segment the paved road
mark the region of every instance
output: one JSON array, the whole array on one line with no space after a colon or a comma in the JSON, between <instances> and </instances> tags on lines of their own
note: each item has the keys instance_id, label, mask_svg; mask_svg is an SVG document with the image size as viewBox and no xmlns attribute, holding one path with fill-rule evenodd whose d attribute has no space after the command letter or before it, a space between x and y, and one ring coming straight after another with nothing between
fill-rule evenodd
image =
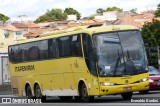
<instances>
[{"instance_id":1,"label":"paved road","mask_svg":"<svg viewBox=\"0 0 160 106\"><path fill-rule=\"evenodd\" d=\"M131 100L123 100L121 96L119 95L112 95L100 97L95 97L95 100L93 102L89 103L85 103L79 102L75 100L64 102L59 100L59 98L55 97L48 97L46 102L45 102L45 106L46 105L53 106L142 106L140 105L147 106L149 105L154 106L160 106L160 91L153 91L155 92L151 92L148 94L140 94L137 92L135 92ZM15 97L12 95L0 95L0 97ZM29 106L43 105L42 106L44 105L44 104L30 104ZM15 106L20 105L22 104L12 104L12 106ZM27 104L23 104L26 105L28 106L29 105ZM1 103L0 105L2 105ZM7 106L6 104L5 106Z\"/></svg>"}]
</instances>

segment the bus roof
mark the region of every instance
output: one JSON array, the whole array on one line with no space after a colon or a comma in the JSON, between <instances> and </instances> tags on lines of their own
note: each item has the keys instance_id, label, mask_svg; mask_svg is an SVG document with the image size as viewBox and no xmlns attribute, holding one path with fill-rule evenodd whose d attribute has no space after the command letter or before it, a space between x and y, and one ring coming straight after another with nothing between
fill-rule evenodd
<instances>
[{"instance_id":1,"label":"bus roof","mask_svg":"<svg viewBox=\"0 0 160 106\"><path fill-rule=\"evenodd\" d=\"M138 29L138 28L134 26L124 25L111 25L107 26L101 26L97 27L87 26L82 26L70 28L65 30L55 31L54 31L50 33L44 34L37 38L29 39L25 40L21 40L13 43L12 45L20 44L29 42L33 42L35 41L48 39L53 38L55 38L68 35L73 35L79 33L87 33L91 35L95 33L99 33L112 31L125 30L131 30Z\"/></svg>"}]
</instances>

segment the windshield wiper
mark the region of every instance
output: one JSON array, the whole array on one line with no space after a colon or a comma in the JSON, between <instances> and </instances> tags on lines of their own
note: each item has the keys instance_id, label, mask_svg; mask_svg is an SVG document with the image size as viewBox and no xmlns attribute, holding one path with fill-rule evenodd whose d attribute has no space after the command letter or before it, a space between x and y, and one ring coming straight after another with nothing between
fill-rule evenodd
<instances>
[{"instance_id":1,"label":"windshield wiper","mask_svg":"<svg viewBox=\"0 0 160 106\"><path fill-rule=\"evenodd\" d=\"M133 62L132 57L131 59L128 49L127 52L127 60L125 61L126 65L126 70L131 69L137 71L136 69L137 69ZM130 68L127 68L128 67Z\"/></svg>"},{"instance_id":2,"label":"windshield wiper","mask_svg":"<svg viewBox=\"0 0 160 106\"><path fill-rule=\"evenodd\" d=\"M113 75L116 75L118 67L118 66L122 67L120 66L125 64L123 64L124 63L124 59L123 62L122 64L121 60L122 58L123 60L123 56L120 56L120 54L118 50L117 49L118 56L116 62L115 68L113 72ZM123 69L123 71L124 71L124 70ZM121 72L121 74L122 74L122 73Z\"/></svg>"}]
</instances>

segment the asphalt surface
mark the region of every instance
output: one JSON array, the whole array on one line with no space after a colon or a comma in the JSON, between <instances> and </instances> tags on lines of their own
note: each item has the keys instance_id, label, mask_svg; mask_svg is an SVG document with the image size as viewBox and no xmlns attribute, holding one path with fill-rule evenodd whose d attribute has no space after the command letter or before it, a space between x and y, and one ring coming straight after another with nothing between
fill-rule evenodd
<instances>
[{"instance_id":1,"label":"asphalt surface","mask_svg":"<svg viewBox=\"0 0 160 106\"><path fill-rule=\"evenodd\" d=\"M47 101L45 103L39 104L32 104L34 103L28 104L23 104L23 106L38 106L36 105L41 106L42 105L48 106L46 105L53 106L160 106L160 91L150 91L149 94L139 94L138 92L134 92L133 96L131 100L123 100L121 96L122 95L112 95L100 97L95 97L95 100L93 102L87 103L82 103L84 102L74 100L74 99L70 101L62 101L57 97L47 97ZM0 95L0 99L1 98L16 97L15 96L11 95ZM22 104L16 103L12 103L10 104L6 104L4 105L6 106L10 105L15 106L19 105L19 106L21 105L22 106ZM0 106L3 105L5 104L1 104L0 105Z\"/></svg>"}]
</instances>

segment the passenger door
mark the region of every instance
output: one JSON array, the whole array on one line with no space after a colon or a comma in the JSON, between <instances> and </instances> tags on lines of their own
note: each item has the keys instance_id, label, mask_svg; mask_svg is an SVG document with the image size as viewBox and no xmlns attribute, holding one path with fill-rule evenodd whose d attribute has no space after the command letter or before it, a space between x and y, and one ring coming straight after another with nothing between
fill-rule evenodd
<instances>
[{"instance_id":1,"label":"passenger door","mask_svg":"<svg viewBox=\"0 0 160 106\"><path fill-rule=\"evenodd\" d=\"M86 65L86 66L88 69L90 73L89 75L85 74L87 75L84 75L84 77L86 76L85 80L86 79L87 79L87 83L86 87L87 85L90 92L90 95L99 95L99 87L98 78L96 65L95 56L93 45L91 38L88 34L82 34L83 44L84 57Z\"/></svg>"}]
</instances>

